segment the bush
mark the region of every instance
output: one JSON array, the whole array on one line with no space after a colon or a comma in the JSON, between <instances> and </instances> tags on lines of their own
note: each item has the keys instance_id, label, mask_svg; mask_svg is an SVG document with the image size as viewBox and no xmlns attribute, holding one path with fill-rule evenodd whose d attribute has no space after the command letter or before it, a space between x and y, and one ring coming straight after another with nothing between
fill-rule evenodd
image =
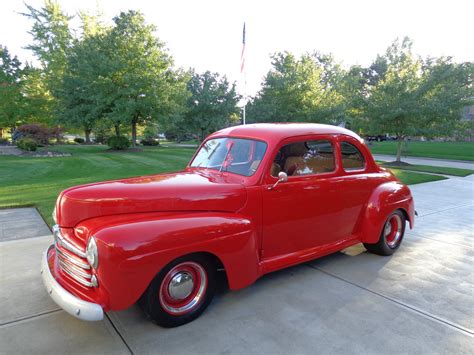
<instances>
[{"instance_id":1,"label":"bush","mask_svg":"<svg viewBox=\"0 0 474 355\"><path fill-rule=\"evenodd\" d=\"M160 144L159 141L156 140L152 138L146 138L142 140L141 139L141 144L145 146L156 146Z\"/></svg>"},{"instance_id":2,"label":"bush","mask_svg":"<svg viewBox=\"0 0 474 355\"><path fill-rule=\"evenodd\" d=\"M127 137L123 136L113 136L107 139L107 144L111 149L116 150L125 150L130 146L130 142Z\"/></svg>"},{"instance_id":3,"label":"bush","mask_svg":"<svg viewBox=\"0 0 474 355\"><path fill-rule=\"evenodd\" d=\"M77 137L75 139L74 137L74 142L75 142L79 144L83 144L85 141L83 138Z\"/></svg>"},{"instance_id":4,"label":"bush","mask_svg":"<svg viewBox=\"0 0 474 355\"><path fill-rule=\"evenodd\" d=\"M6 138L0 138L0 145L7 145L9 144L9 140Z\"/></svg>"},{"instance_id":5,"label":"bush","mask_svg":"<svg viewBox=\"0 0 474 355\"><path fill-rule=\"evenodd\" d=\"M45 127L41 125L37 124L28 124L20 126L16 131L19 133L15 135L15 139L26 138L32 138L36 144L45 145L49 144L49 139L53 136L49 130Z\"/></svg>"},{"instance_id":6,"label":"bush","mask_svg":"<svg viewBox=\"0 0 474 355\"><path fill-rule=\"evenodd\" d=\"M30 138L21 138L16 141L16 143L17 147L23 150L28 151L36 151L37 149L38 144L37 143L34 139Z\"/></svg>"}]
</instances>

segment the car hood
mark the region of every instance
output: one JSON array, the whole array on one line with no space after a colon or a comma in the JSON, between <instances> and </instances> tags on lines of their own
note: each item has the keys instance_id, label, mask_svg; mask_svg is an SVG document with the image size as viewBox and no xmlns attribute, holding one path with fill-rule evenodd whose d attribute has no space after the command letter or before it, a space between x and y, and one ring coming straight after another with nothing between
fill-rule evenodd
<instances>
[{"instance_id":1,"label":"car hood","mask_svg":"<svg viewBox=\"0 0 474 355\"><path fill-rule=\"evenodd\" d=\"M78 186L67 189L60 194L56 204L56 215L57 223L62 227L74 227L80 222L87 219L100 216L134 213L170 211L215 211L232 212L241 209L245 204L247 197L245 187L237 180L219 173L199 171L184 171L177 173L156 175L111 181Z\"/></svg>"}]
</instances>

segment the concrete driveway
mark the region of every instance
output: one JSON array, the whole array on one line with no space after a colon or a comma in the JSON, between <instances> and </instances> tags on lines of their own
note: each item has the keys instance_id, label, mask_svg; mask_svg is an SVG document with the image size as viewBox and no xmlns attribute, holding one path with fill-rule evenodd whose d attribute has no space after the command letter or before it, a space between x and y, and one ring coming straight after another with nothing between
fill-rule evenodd
<instances>
[{"instance_id":1,"label":"concrete driveway","mask_svg":"<svg viewBox=\"0 0 474 355\"><path fill-rule=\"evenodd\" d=\"M474 244L474 176L417 185L411 187L420 216L416 220L416 230L408 233L399 251L390 258L369 254L360 246L299 266L265 276L250 287L236 292L222 289L203 316L190 324L175 329L164 329L150 323L136 307L120 312L110 312L102 322L88 323L77 320L58 309L43 289L39 273L41 253L52 240L51 236L39 236L0 242L0 353L162 353L166 354L209 353L237 354L250 353L425 353L474 353Z\"/></svg>"}]
</instances>

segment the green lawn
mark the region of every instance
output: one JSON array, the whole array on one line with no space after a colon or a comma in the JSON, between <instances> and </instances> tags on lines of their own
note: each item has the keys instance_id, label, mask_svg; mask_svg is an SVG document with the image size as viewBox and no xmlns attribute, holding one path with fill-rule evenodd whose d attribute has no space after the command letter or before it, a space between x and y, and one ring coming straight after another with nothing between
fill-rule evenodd
<instances>
[{"instance_id":1,"label":"green lawn","mask_svg":"<svg viewBox=\"0 0 474 355\"><path fill-rule=\"evenodd\" d=\"M404 156L427 157L444 159L463 160L474 161L474 142L430 142L410 141L404 143L402 155ZM369 147L373 154L381 154L396 155L397 142L393 141L386 141L382 142L370 142Z\"/></svg>"},{"instance_id":2,"label":"green lawn","mask_svg":"<svg viewBox=\"0 0 474 355\"><path fill-rule=\"evenodd\" d=\"M390 168L390 169L397 177L399 179L404 183L408 185L412 185L421 183L435 181L448 179L446 177L434 175L420 173Z\"/></svg>"},{"instance_id":3,"label":"green lawn","mask_svg":"<svg viewBox=\"0 0 474 355\"><path fill-rule=\"evenodd\" d=\"M51 214L58 194L64 189L75 185L99 181L157 173L181 170L188 162L194 153L194 149L178 148L148 148L141 152L135 152L119 153L106 151L107 147L70 145L54 147L49 149L73 154L73 157L41 158L33 158L6 156L0 156L0 208L22 206L36 206L42 215L51 226L52 222Z\"/></svg>"},{"instance_id":4,"label":"green lawn","mask_svg":"<svg viewBox=\"0 0 474 355\"><path fill-rule=\"evenodd\" d=\"M146 148L141 152L107 152L107 147L97 146L66 145L48 148L54 150L71 153L72 157L43 158L0 156L0 208L27 206L36 206L48 223L52 225L51 215L56 198L61 191L71 186L98 181L180 170L184 167L193 155L194 149L157 147ZM405 183L412 184L443 179L443 177L393 169L391 170Z\"/></svg>"},{"instance_id":5,"label":"green lawn","mask_svg":"<svg viewBox=\"0 0 474 355\"><path fill-rule=\"evenodd\" d=\"M464 177L474 173L474 170L446 167L429 166L421 165L404 165L400 166L393 167L394 169L403 170L415 171L431 173L441 174ZM384 163L379 163L379 165L389 168L393 168L390 164Z\"/></svg>"}]
</instances>

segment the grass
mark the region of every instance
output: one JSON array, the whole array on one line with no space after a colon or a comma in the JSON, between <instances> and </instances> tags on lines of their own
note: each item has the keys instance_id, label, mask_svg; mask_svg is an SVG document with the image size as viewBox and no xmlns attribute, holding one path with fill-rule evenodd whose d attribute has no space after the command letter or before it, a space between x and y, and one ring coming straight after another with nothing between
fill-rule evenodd
<instances>
[{"instance_id":1,"label":"grass","mask_svg":"<svg viewBox=\"0 0 474 355\"><path fill-rule=\"evenodd\" d=\"M406 185L411 185L428 182L448 179L446 177L434 175L420 173L408 171L397 169L389 168L394 174L399 179Z\"/></svg>"},{"instance_id":2,"label":"grass","mask_svg":"<svg viewBox=\"0 0 474 355\"><path fill-rule=\"evenodd\" d=\"M388 163L380 163L378 164L388 168L392 168L400 170L414 171L432 173L463 177L467 176L474 173L474 170L446 167L429 166L421 165L412 165L392 166Z\"/></svg>"},{"instance_id":3,"label":"grass","mask_svg":"<svg viewBox=\"0 0 474 355\"><path fill-rule=\"evenodd\" d=\"M52 219L51 215L55 201L59 193L66 188L76 185L99 181L181 170L186 165L194 153L194 149L178 148L146 148L141 152L108 152L107 147L99 146L83 146L70 145L54 147L49 149L73 154L73 157L39 158L0 156L0 208L27 206L36 206L45 220L52 226Z\"/></svg>"},{"instance_id":4,"label":"grass","mask_svg":"<svg viewBox=\"0 0 474 355\"><path fill-rule=\"evenodd\" d=\"M51 215L56 198L61 191L71 186L99 181L166 172L180 170L184 168L194 153L194 149L163 147L148 147L139 152L113 152L107 151L107 147L99 146L75 145L65 145L47 148L49 150L55 150L72 154L72 157L41 158L4 156L0 156L0 208L35 206L49 225L53 224ZM443 179L443 177L395 169L391 169L405 184L413 184Z\"/></svg>"},{"instance_id":5,"label":"grass","mask_svg":"<svg viewBox=\"0 0 474 355\"><path fill-rule=\"evenodd\" d=\"M403 146L402 156L426 157L444 159L461 160L474 161L474 142L432 142L410 141L404 143ZM371 142L369 147L373 154L381 154L396 155L397 142L393 141L386 141L382 142Z\"/></svg>"}]
</instances>

